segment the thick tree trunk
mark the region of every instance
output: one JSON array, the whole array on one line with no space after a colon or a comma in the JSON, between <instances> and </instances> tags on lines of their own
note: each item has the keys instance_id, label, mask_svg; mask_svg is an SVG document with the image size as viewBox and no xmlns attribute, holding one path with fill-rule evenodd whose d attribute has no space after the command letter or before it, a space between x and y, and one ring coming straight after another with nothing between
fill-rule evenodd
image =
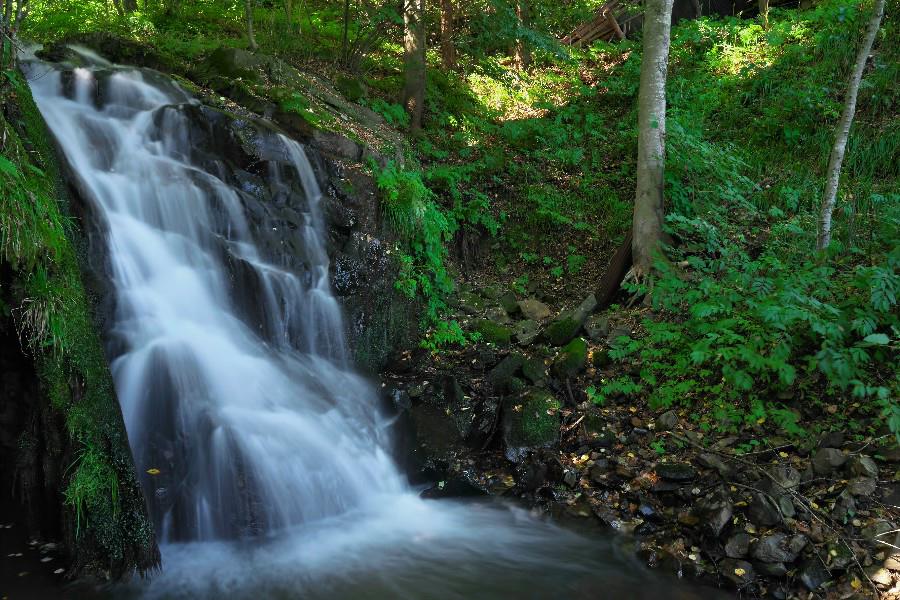
<instances>
[{"instance_id":1,"label":"thick tree trunk","mask_svg":"<svg viewBox=\"0 0 900 600\"><path fill-rule=\"evenodd\" d=\"M407 0L404 12L404 62L405 82L402 94L402 103L410 117L410 131L415 132L421 129L424 106L426 70L425 57L425 0Z\"/></svg>"},{"instance_id":2,"label":"thick tree trunk","mask_svg":"<svg viewBox=\"0 0 900 600\"><path fill-rule=\"evenodd\" d=\"M521 70L525 70L531 65L531 51L525 40L521 38L517 38L514 50L514 58L516 66ZM515 6L517 25L520 30L530 25L529 12L529 8L527 4L527 0L517 0Z\"/></svg>"},{"instance_id":3,"label":"thick tree trunk","mask_svg":"<svg viewBox=\"0 0 900 600\"><path fill-rule=\"evenodd\" d=\"M665 118L666 102L665 90L670 39L671 17L673 0L646 0L643 24L643 52L639 93L637 179L633 224L633 257L635 274L640 277L650 273L654 256L660 245L664 215Z\"/></svg>"},{"instance_id":4,"label":"thick tree trunk","mask_svg":"<svg viewBox=\"0 0 900 600\"><path fill-rule=\"evenodd\" d=\"M831 241L832 229L832 215L836 202L842 165L850 132L856 109L857 98L860 84L865 67L884 14L885 0L875 0L874 11L869 22L865 36L858 52L846 95L844 109L837 129L835 141L830 156L827 171L827 180L821 208L817 246L818 251L827 248Z\"/></svg>"},{"instance_id":5,"label":"thick tree trunk","mask_svg":"<svg viewBox=\"0 0 900 600\"><path fill-rule=\"evenodd\" d=\"M453 33L454 9L453 0L441 0L440 38L442 65L444 69L451 70L455 68L456 64L456 49L452 39Z\"/></svg>"},{"instance_id":6,"label":"thick tree trunk","mask_svg":"<svg viewBox=\"0 0 900 600\"><path fill-rule=\"evenodd\" d=\"M245 0L244 8L245 12L246 26L249 46L252 51L258 50L258 46L255 39L253 19L253 0Z\"/></svg>"}]
</instances>

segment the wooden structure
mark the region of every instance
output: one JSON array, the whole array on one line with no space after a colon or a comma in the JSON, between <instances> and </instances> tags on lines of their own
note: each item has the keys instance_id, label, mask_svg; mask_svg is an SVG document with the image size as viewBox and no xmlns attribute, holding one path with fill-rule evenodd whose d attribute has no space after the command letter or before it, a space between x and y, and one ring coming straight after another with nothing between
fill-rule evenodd
<instances>
[{"instance_id":1,"label":"wooden structure","mask_svg":"<svg viewBox=\"0 0 900 600\"><path fill-rule=\"evenodd\" d=\"M611 41L625 39L625 34L619 22L624 18L630 20L633 16L628 15L626 8L620 0L607 0L596 12L592 19L580 25L561 40L563 44L579 47L586 46L598 40Z\"/></svg>"}]
</instances>

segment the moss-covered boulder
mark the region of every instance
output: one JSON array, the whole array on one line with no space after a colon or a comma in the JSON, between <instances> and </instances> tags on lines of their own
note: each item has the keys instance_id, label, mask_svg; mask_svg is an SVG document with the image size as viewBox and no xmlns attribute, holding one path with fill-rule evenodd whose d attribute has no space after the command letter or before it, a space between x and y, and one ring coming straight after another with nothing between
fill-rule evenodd
<instances>
[{"instance_id":1,"label":"moss-covered boulder","mask_svg":"<svg viewBox=\"0 0 900 600\"><path fill-rule=\"evenodd\" d=\"M4 398L17 405L24 419L3 426L19 429L7 432L22 440L16 458L16 478L6 484L31 513L29 520L60 535L73 572L115 577L137 571L143 573L157 568L160 558L145 501L137 481L125 427L99 337L95 313L82 279L84 241L76 219L70 219L67 187L48 132L23 76L15 74L11 80L12 92L0 104L0 136L4 141L0 163L0 186L5 200L0 204L0 228L4 242L0 256L0 306L8 307L11 321L23 345L25 359L31 361L39 393L36 397ZM3 352L23 352L17 346Z\"/></svg>"},{"instance_id":2,"label":"moss-covered boulder","mask_svg":"<svg viewBox=\"0 0 900 600\"><path fill-rule=\"evenodd\" d=\"M560 417L559 413L560 403L548 390L533 387L527 389L520 394L506 400L503 405L502 431L506 458L514 462L520 462L529 451L537 448L550 447L556 444L559 438Z\"/></svg>"},{"instance_id":3,"label":"moss-covered boulder","mask_svg":"<svg viewBox=\"0 0 900 600\"><path fill-rule=\"evenodd\" d=\"M474 327L474 331L481 335L481 339L486 342L504 346L509 344L513 333L510 328L487 319L483 319L476 322Z\"/></svg>"},{"instance_id":4,"label":"moss-covered boulder","mask_svg":"<svg viewBox=\"0 0 900 600\"><path fill-rule=\"evenodd\" d=\"M549 325L545 331L545 338L552 345L561 346L567 343L575 337L583 327L585 322L597 305L597 301L593 294L589 294L574 310L561 312L554 321Z\"/></svg>"},{"instance_id":5,"label":"moss-covered boulder","mask_svg":"<svg viewBox=\"0 0 900 600\"><path fill-rule=\"evenodd\" d=\"M346 98L352 102L358 102L366 96L367 92L366 87L360 79L343 76L339 76L335 82L335 88Z\"/></svg>"},{"instance_id":6,"label":"moss-covered boulder","mask_svg":"<svg viewBox=\"0 0 900 600\"><path fill-rule=\"evenodd\" d=\"M552 369L555 376L561 379L568 379L578 374L585 366L587 360L588 350L587 344L584 339L579 337L572 340L562 348L554 360Z\"/></svg>"}]
</instances>

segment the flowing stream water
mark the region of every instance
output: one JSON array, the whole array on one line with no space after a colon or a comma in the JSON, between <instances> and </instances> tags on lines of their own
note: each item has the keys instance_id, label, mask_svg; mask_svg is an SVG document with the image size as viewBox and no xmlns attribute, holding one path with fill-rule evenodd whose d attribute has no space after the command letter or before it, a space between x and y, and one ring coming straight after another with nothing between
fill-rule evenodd
<instances>
[{"instance_id":1,"label":"flowing stream water","mask_svg":"<svg viewBox=\"0 0 900 600\"><path fill-rule=\"evenodd\" d=\"M115 307L107 336L111 352L111 366L131 445L163 553L163 572L150 579L108 589L102 593L115 598L504 598L597 597L620 598L694 597L693 591L647 571L604 538L576 535L514 506L493 502L426 501L419 498L389 455L389 422L371 385L352 371L339 305L331 292L319 184L302 145L274 131L276 150L265 166L267 181L302 205L302 271L296 272L261 250L240 193L222 166L195 159L188 112L200 103L179 86L153 72L113 65L86 50L79 50L81 67L32 62L29 77L36 102L60 146L105 240L106 270ZM236 260L251 272L259 319L249 319L229 279L229 263Z\"/></svg>"}]
</instances>

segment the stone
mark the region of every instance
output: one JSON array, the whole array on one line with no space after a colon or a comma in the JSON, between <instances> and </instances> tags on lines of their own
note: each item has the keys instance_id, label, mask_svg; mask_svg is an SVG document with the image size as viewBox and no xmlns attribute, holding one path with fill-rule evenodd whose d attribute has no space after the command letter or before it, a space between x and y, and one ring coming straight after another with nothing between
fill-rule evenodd
<instances>
[{"instance_id":1,"label":"stone","mask_svg":"<svg viewBox=\"0 0 900 600\"><path fill-rule=\"evenodd\" d=\"M847 488L852 496L870 496L874 494L877 488L877 481L875 478L867 477L856 477L849 481L848 488Z\"/></svg>"},{"instance_id":2,"label":"stone","mask_svg":"<svg viewBox=\"0 0 900 600\"><path fill-rule=\"evenodd\" d=\"M891 555L886 558L883 564L884 568L896 572L900 571L900 553L896 553Z\"/></svg>"},{"instance_id":3,"label":"stone","mask_svg":"<svg viewBox=\"0 0 900 600\"><path fill-rule=\"evenodd\" d=\"M541 321L550 317L553 314L548 306L534 298L528 298L517 303L522 315L531 320L536 321Z\"/></svg>"},{"instance_id":4,"label":"stone","mask_svg":"<svg viewBox=\"0 0 900 600\"><path fill-rule=\"evenodd\" d=\"M716 470L722 477L727 478L732 474L733 469L722 460L717 454L709 453L702 453L697 457L697 462L704 467Z\"/></svg>"},{"instance_id":5,"label":"stone","mask_svg":"<svg viewBox=\"0 0 900 600\"><path fill-rule=\"evenodd\" d=\"M549 391L539 388L529 388L517 396L509 398L503 402L502 430L507 459L513 462L520 462L530 449L554 446L558 442L559 436L560 417L559 413L560 403Z\"/></svg>"},{"instance_id":6,"label":"stone","mask_svg":"<svg viewBox=\"0 0 900 600\"><path fill-rule=\"evenodd\" d=\"M590 471L589 474L591 481L595 483L603 484L607 482L607 472L609 468L608 460L602 459L595 462Z\"/></svg>"},{"instance_id":7,"label":"stone","mask_svg":"<svg viewBox=\"0 0 900 600\"><path fill-rule=\"evenodd\" d=\"M845 441L845 436L843 432L839 431L831 431L823 434L819 441L819 448L837 448L843 445Z\"/></svg>"},{"instance_id":8,"label":"stone","mask_svg":"<svg viewBox=\"0 0 900 600\"><path fill-rule=\"evenodd\" d=\"M522 372L526 379L533 384L538 384L546 380L548 373L548 368L544 361L541 357L533 357L526 360L522 366Z\"/></svg>"},{"instance_id":9,"label":"stone","mask_svg":"<svg viewBox=\"0 0 900 600\"><path fill-rule=\"evenodd\" d=\"M727 497L721 496L717 496L700 503L699 509L699 513L704 524L703 527L712 537L717 538L721 535L725 528L730 522L733 516L733 505Z\"/></svg>"},{"instance_id":10,"label":"stone","mask_svg":"<svg viewBox=\"0 0 900 600\"><path fill-rule=\"evenodd\" d=\"M498 299L499 306L509 315L514 315L520 311L520 308L516 299L515 294L511 292L507 292Z\"/></svg>"},{"instance_id":11,"label":"stone","mask_svg":"<svg viewBox=\"0 0 900 600\"><path fill-rule=\"evenodd\" d=\"M846 466L851 476L878 478L879 470L877 465L873 459L867 456L853 456L848 459Z\"/></svg>"},{"instance_id":12,"label":"stone","mask_svg":"<svg viewBox=\"0 0 900 600\"><path fill-rule=\"evenodd\" d=\"M811 556L804 561L800 568L799 573L800 580L807 589L811 591L815 591L823 584L831 579L830 573L824 566L819 558L815 556Z\"/></svg>"},{"instance_id":13,"label":"stone","mask_svg":"<svg viewBox=\"0 0 900 600\"><path fill-rule=\"evenodd\" d=\"M561 346L565 344L575 337L581 329L590 314L597 305L596 299L592 293L577 307L571 311L565 311L559 314L555 320L549 325L545 332L545 336L549 343L556 346Z\"/></svg>"},{"instance_id":14,"label":"stone","mask_svg":"<svg viewBox=\"0 0 900 600\"><path fill-rule=\"evenodd\" d=\"M540 326L535 320L524 320L514 324L514 334L516 338L516 342L521 346L525 346L529 345L537 338L540 333Z\"/></svg>"},{"instance_id":15,"label":"stone","mask_svg":"<svg viewBox=\"0 0 900 600\"><path fill-rule=\"evenodd\" d=\"M498 300L502 296L504 292L500 287L493 285L489 285L484 287L479 290L479 294L485 298L492 300Z\"/></svg>"},{"instance_id":16,"label":"stone","mask_svg":"<svg viewBox=\"0 0 900 600\"><path fill-rule=\"evenodd\" d=\"M752 547L752 556L757 560L768 563L790 563L796 560L802 550L806 547L808 540L804 535L800 534L788 536L782 533L776 533L762 538Z\"/></svg>"},{"instance_id":17,"label":"stone","mask_svg":"<svg viewBox=\"0 0 900 600\"><path fill-rule=\"evenodd\" d=\"M478 315L485 309L485 301L479 296L471 292L463 291L457 296L457 305L460 310L469 315Z\"/></svg>"},{"instance_id":18,"label":"stone","mask_svg":"<svg viewBox=\"0 0 900 600\"><path fill-rule=\"evenodd\" d=\"M788 571L787 566L781 562L774 563L764 562L754 562L754 566L760 574L772 577L782 577L786 575Z\"/></svg>"},{"instance_id":19,"label":"stone","mask_svg":"<svg viewBox=\"0 0 900 600\"><path fill-rule=\"evenodd\" d=\"M484 314L485 318L495 323L506 325L512 322L505 310L499 307L493 307L486 310Z\"/></svg>"},{"instance_id":20,"label":"stone","mask_svg":"<svg viewBox=\"0 0 900 600\"><path fill-rule=\"evenodd\" d=\"M669 431L674 429L678 423L678 416L676 411L671 410L664 413L657 418L655 423L657 431Z\"/></svg>"},{"instance_id":21,"label":"stone","mask_svg":"<svg viewBox=\"0 0 900 600\"><path fill-rule=\"evenodd\" d=\"M747 561L736 559L728 558L721 561L719 565L721 575L737 587L742 588L751 584L755 577L755 572L753 566Z\"/></svg>"},{"instance_id":22,"label":"stone","mask_svg":"<svg viewBox=\"0 0 900 600\"><path fill-rule=\"evenodd\" d=\"M782 517L779 509L768 496L758 493L753 493L748 508L748 516L751 522L759 526L768 527L774 526L782 521Z\"/></svg>"},{"instance_id":23,"label":"stone","mask_svg":"<svg viewBox=\"0 0 900 600\"><path fill-rule=\"evenodd\" d=\"M749 534L744 532L740 532L731 536L727 541L725 545L725 551L727 557L734 558L743 558L748 555L751 539Z\"/></svg>"},{"instance_id":24,"label":"stone","mask_svg":"<svg viewBox=\"0 0 900 600\"><path fill-rule=\"evenodd\" d=\"M585 323L584 328L589 339L595 342L599 342L605 339L609 334L609 317L604 315L592 315Z\"/></svg>"},{"instance_id":25,"label":"stone","mask_svg":"<svg viewBox=\"0 0 900 600\"><path fill-rule=\"evenodd\" d=\"M501 362L490 371L485 380L494 394L503 394L511 391L511 381L516 373L520 370L526 361L525 357L517 352L513 352L505 357Z\"/></svg>"},{"instance_id":26,"label":"stone","mask_svg":"<svg viewBox=\"0 0 900 600\"><path fill-rule=\"evenodd\" d=\"M587 357L587 344L583 338L575 338L563 347L553 362L552 369L554 375L560 379L568 379L575 376L584 368Z\"/></svg>"},{"instance_id":27,"label":"stone","mask_svg":"<svg viewBox=\"0 0 900 600\"><path fill-rule=\"evenodd\" d=\"M796 509L794 505L792 497L789 495L783 495L779 497L778 496L777 505L782 515L786 518L793 518L796 514Z\"/></svg>"},{"instance_id":28,"label":"stone","mask_svg":"<svg viewBox=\"0 0 900 600\"><path fill-rule=\"evenodd\" d=\"M662 479L670 481L683 482L690 481L696 478L697 474L696 470L690 465L686 463L658 463L655 468L656 474Z\"/></svg>"},{"instance_id":29,"label":"stone","mask_svg":"<svg viewBox=\"0 0 900 600\"><path fill-rule=\"evenodd\" d=\"M847 456L842 452L835 448L820 448L813 457L812 462L813 469L816 474L821 476L830 474L834 471L842 466L847 461Z\"/></svg>"},{"instance_id":30,"label":"stone","mask_svg":"<svg viewBox=\"0 0 900 600\"><path fill-rule=\"evenodd\" d=\"M266 59L243 49L220 47L215 50L209 55L204 64L205 70L211 75L216 75L228 78L241 79L253 82L262 82L262 70L266 64Z\"/></svg>"},{"instance_id":31,"label":"stone","mask_svg":"<svg viewBox=\"0 0 900 600\"><path fill-rule=\"evenodd\" d=\"M578 479L577 473L573 470L566 470L563 476L563 481L569 488L574 488L577 483Z\"/></svg>"},{"instance_id":32,"label":"stone","mask_svg":"<svg viewBox=\"0 0 900 600\"><path fill-rule=\"evenodd\" d=\"M485 319L476 322L474 330L481 335L483 341L501 346L510 344L512 333L510 328L498 323Z\"/></svg>"},{"instance_id":33,"label":"stone","mask_svg":"<svg viewBox=\"0 0 900 600\"><path fill-rule=\"evenodd\" d=\"M878 540L885 540L889 533L896 529L891 522L884 520L878 520L873 523L863 528L860 533L862 538L863 538L874 545L881 545Z\"/></svg>"},{"instance_id":34,"label":"stone","mask_svg":"<svg viewBox=\"0 0 900 600\"><path fill-rule=\"evenodd\" d=\"M769 482L771 491L776 496L797 488L801 482L801 473L792 466L784 464L780 464L773 467L769 472L772 478Z\"/></svg>"}]
</instances>

